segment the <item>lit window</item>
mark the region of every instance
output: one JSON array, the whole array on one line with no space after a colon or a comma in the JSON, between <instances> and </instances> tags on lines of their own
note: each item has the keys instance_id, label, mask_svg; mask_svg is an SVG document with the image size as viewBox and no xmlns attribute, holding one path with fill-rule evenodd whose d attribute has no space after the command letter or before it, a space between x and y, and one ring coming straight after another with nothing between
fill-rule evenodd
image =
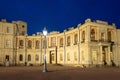
<instances>
[{"instance_id":1,"label":"lit window","mask_svg":"<svg viewBox=\"0 0 120 80\"><path fill-rule=\"evenodd\" d=\"M91 35L90 33L91 40L95 40L95 30L93 29L91 29Z\"/></svg>"},{"instance_id":2,"label":"lit window","mask_svg":"<svg viewBox=\"0 0 120 80\"><path fill-rule=\"evenodd\" d=\"M67 53L67 61L70 61L70 53Z\"/></svg>"},{"instance_id":3,"label":"lit window","mask_svg":"<svg viewBox=\"0 0 120 80\"><path fill-rule=\"evenodd\" d=\"M28 55L28 61L31 61L31 55Z\"/></svg>"},{"instance_id":4,"label":"lit window","mask_svg":"<svg viewBox=\"0 0 120 80\"><path fill-rule=\"evenodd\" d=\"M51 47L55 47L56 45L56 39L57 38L53 37L51 39Z\"/></svg>"},{"instance_id":5,"label":"lit window","mask_svg":"<svg viewBox=\"0 0 120 80\"><path fill-rule=\"evenodd\" d=\"M74 60L77 61L77 53L75 51L74 56Z\"/></svg>"},{"instance_id":6,"label":"lit window","mask_svg":"<svg viewBox=\"0 0 120 80\"><path fill-rule=\"evenodd\" d=\"M70 46L70 36L68 36L67 39L67 46Z\"/></svg>"},{"instance_id":7,"label":"lit window","mask_svg":"<svg viewBox=\"0 0 120 80\"><path fill-rule=\"evenodd\" d=\"M60 47L63 47L63 38L60 38Z\"/></svg>"},{"instance_id":8,"label":"lit window","mask_svg":"<svg viewBox=\"0 0 120 80\"><path fill-rule=\"evenodd\" d=\"M74 37L74 44L77 44L78 40L78 34L75 34Z\"/></svg>"},{"instance_id":9,"label":"lit window","mask_svg":"<svg viewBox=\"0 0 120 80\"><path fill-rule=\"evenodd\" d=\"M47 40L42 39L44 40L41 42L43 42L42 45L43 48L46 46L47 49Z\"/></svg>"},{"instance_id":10,"label":"lit window","mask_svg":"<svg viewBox=\"0 0 120 80\"><path fill-rule=\"evenodd\" d=\"M10 47L10 40L6 40L6 47Z\"/></svg>"},{"instance_id":11,"label":"lit window","mask_svg":"<svg viewBox=\"0 0 120 80\"><path fill-rule=\"evenodd\" d=\"M63 61L63 56L61 52L60 57L60 61Z\"/></svg>"},{"instance_id":12,"label":"lit window","mask_svg":"<svg viewBox=\"0 0 120 80\"><path fill-rule=\"evenodd\" d=\"M51 54L52 60L53 62L54 60L54 54L53 53Z\"/></svg>"},{"instance_id":13,"label":"lit window","mask_svg":"<svg viewBox=\"0 0 120 80\"><path fill-rule=\"evenodd\" d=\"M105 33L101 33L101 41L104 41L105 39Z\"/></svg>"},{"instance_id":14,"label":"lit window","mask_svg":"<svg viewBox=\"0 0 120 80\"><path fill-rule=\"evenodd\" d=\"M31 49L32 47L32 41L30 39L28 42L28 48Z\"/></svg>"},{"instance_id":15,"label":"lit window","mask_svg":"<svg viewBox=\"0 0 120 80\"><path fill-rule=\"evenodd\" d=\"M21 40L19 42L19 48L23 48L24 42L25 41Z\"/></svg>"},{"instance_id":16,"label":"lit window","mask_svg":"<svg viewBox=\"0 0 120 80\"><path fill-rule=\"evenodd\" d=\"M35 58L36 61L39 61L39 55L36 55Z\"/></svg>"},{"instance_id":17,"label":"lit window","mask_svg":"<svg viewBox=\"0 0 120 80\"><path fill-rule=\"evenodd\" d=\"M82 41L85 41L85 31L82 31Z\"/></svg>"},{"instance_id":18,"label":"lit window","mask_svg":"<svg viewBox=\"0 0 120 80\"><path fill-rule=\"evenodd\" d=\"M39 49L40 45L40 43L37 39L36 44L36 49Z\"/></svg>"},{"instance_id":19,"label":"lit window","mask_svg":"<svg viewBox=\"0 0 120 80\"><path fill-rule=\"evenodd\" d=\"M10 27L7 27L7 33L10 33Z\"/></svg>"},{"instance_id":20,"label":"lit window","mask_svg":"<svg viewBox=\"0 0 120 80\"><path fill-rule=\"evenodd\" d=\"M83 62L85 60L84 55L84 50L83 52L82 50L81 55L82 58L81 58Z\"/></svg>"}]
</instances>

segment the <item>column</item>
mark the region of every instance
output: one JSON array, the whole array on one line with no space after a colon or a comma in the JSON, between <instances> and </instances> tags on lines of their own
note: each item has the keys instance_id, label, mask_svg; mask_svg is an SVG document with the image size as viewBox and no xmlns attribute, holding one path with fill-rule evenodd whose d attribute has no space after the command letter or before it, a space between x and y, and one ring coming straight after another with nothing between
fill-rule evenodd
<instances>
[{"instance_id":1,"label":"column","mask_svg":"<svg viewBox=\"0 0 120 80\"><path fill-rule=\"evenodd\" d=\"M80 64L80 30L78 26L78 64Z\"/></svg>"},{"instance_id":2,"label":"column","mask_svg":"<svg viewBox=\"0 0 120 80\"><path fill-rule=\"evenodd\" d=\"M64 65L66 62L66 35L65 34L66 30L64 30L64 46L63 44L64 48Z\"/></svg>"}]
</instances>

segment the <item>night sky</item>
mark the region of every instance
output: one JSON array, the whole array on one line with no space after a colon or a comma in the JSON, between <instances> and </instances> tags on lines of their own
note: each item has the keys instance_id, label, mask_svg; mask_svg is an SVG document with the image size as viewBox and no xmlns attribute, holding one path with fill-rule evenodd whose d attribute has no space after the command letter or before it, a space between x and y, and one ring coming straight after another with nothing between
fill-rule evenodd
<instances>
[{"instance_id":1,"label":"night sky","mask_svg":"<svg viewBox=\"0 0 120 80\"><path fill-rule=\"evenodd\" d=\"M37 32L42 32L43 28L46 27L48 31L48 32L53 31L58 31L62 32L64 29L68 29L70 27L75 27L80 23L84 23L84 20L88 18L90 18L93 20L100 20L107 21L110 23L115 23L117 26L117 28L120 28L120 0L1 0L0 3L0 19L7 19L7 21L12 22L10 21L22 20L28 23L28 34L30 34L30 35Z\"/></svg>"}]
</instances>

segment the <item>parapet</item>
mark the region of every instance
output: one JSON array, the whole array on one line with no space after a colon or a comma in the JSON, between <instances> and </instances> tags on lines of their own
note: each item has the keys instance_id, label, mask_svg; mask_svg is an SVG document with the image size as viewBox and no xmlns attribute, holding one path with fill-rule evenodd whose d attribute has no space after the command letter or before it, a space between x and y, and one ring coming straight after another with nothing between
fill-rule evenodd
<instances>
[{"instance_id":1,"label":"parapet","mask_svg":"<svg viewBox=\"0 0 120 80\"><path fill-rule=\"evenodd\" d=\"M61 32L55 31L53 31L49 33L50 35L55 34L59 34Z\"/></svg>"},{"instance_id":2,"label":"parapet","mask_svg":"<svg viewBox=\"0 0 120 80\"><path fill-rule=\"evenodd\" d=\"M94 22L101 24L109 25L108 24L108 22L99 20L97 20Z\"/></svg>"},{"instance_id":3,"label":"parapet","mask_svg":"<svg viewBox=\"0 0 120 80\"><path fill-rule=\"evenodd\" d=\"M7 20L6 19L2 19L1 22L7 22Z\"/></svg>"}]
</instances>

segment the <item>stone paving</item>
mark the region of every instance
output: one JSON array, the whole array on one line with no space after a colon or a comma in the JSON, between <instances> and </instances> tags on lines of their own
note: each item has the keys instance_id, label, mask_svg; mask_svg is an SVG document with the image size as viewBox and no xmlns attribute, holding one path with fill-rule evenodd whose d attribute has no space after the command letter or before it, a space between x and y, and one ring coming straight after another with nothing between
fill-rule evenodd
<instances>
[{"instance_id":1,"label":"stone paving","mask_svg":"<svg viewBox=\"0 0 120 80\"><path fill-rule=\"evenodd\" d=\"M44 73L42 72L43 68L43 66L32 66L28 67L24 66L20 67L21 66L13 67L0 67L0 80L120 80L120 68L109 68L111 67L107 68L83 68L77 67L65 66L61 66L49 65L47 66L48 72Z\"/></svg>"}]
</instances>

